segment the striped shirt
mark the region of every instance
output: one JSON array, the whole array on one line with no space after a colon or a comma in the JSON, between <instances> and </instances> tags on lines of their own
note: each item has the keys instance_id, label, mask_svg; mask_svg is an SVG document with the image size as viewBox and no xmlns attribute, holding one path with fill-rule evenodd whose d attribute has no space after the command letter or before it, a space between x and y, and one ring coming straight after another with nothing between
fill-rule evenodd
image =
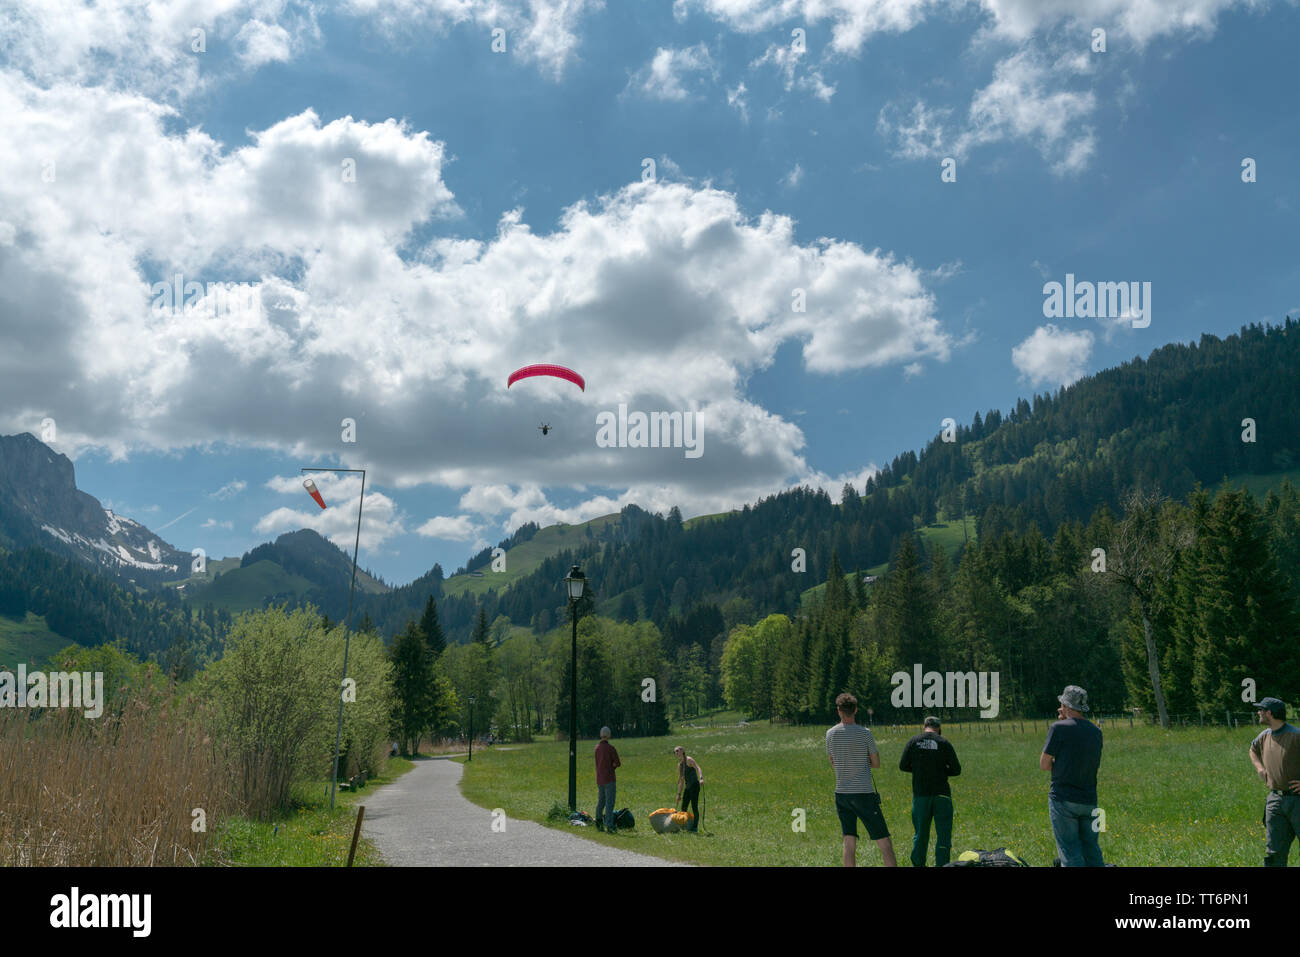
<instances>
[{"instance_id":1,"label":"striped shirt","mask_svg":"<svg viewBox=\"0 0 1300 957\"><path fill-rule=\"evenodd\" d=\"M826 736L826 751L833 761L836 778L836 793L845 794L874 793L870 766L869 755L878 753L876 744L870 730L859 724L846 725L842 723L828 729Z\"/></svg>"}]
</instances>

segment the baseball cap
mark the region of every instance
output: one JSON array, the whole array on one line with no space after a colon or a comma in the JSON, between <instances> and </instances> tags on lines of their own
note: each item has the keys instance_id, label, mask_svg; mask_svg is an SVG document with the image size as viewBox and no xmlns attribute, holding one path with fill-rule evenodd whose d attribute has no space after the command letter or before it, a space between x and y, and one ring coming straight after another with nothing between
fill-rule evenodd
<instances>
[{"instance_id":1,"label":"baseball cap","mask_svg":"<svg viewBox=\"0 0 1300 957\"><path fill-rule=\"evenodd\" d=\"M1267 710L1271 712L1276 719L1285 720L1286 704L1276 697L1267 697L1253 704L1254 710Z\"/></svg>"}]
</instances>

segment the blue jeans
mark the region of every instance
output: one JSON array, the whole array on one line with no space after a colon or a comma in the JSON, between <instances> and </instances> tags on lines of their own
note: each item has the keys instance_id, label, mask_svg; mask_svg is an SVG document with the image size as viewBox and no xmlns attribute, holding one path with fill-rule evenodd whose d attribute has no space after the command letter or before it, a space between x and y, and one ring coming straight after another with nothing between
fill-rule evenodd
<instances>
[{"instance_id":1,"label":"blue jeans","mask_svg":"<svg viewBox=\"0 0 1300 957\"><path fill-rule=\"evenodd\" d=\"M595 816L598 821L602 820L606 829L613 830L613 821L615 810L616 781L605 785L598 785L598 799Z\"/></svg>"},{"instance_id":2,"label":"blue jeans","mask_svg":"<svg viewBox=\"0 0 1300 957\"><path fill-rule=\"evenodd\" d=\"M1049 816L1062 867L1088 866L1099 867L1104 865L1097 834L1093 829L1095 805L1061 801L1049 797Z\"/></svg>"}]
</instances>

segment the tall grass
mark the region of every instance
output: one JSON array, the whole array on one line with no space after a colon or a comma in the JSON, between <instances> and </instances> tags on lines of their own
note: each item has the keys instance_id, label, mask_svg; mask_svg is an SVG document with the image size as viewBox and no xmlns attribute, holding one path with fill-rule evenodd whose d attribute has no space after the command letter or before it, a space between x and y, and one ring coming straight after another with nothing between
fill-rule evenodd
<instances>
[{"instance_id":1,"label":"tall grass","mask_svg":"<svg viewBox=\"0 0 1300 957\"><path fill-rule=\"evenodd\" d=\"M206 829L232 811L225 760L206 730L209 715L195 700L148 684L127 691L97 719L89 719L76 709L0 709L0 866L144 866L196 864L206 854L208 830L196 828L195 808L202 810Z\"/></svg>"}]
</instances>

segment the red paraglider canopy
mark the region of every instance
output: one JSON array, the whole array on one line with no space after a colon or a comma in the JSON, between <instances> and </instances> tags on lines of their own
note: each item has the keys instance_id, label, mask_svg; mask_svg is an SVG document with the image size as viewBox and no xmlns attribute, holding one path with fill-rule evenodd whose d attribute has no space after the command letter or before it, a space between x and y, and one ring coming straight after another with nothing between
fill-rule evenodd
<instances>
[{"instance_id":1,"label":"red paraglider canopy","mask_svg":"<svg viewBox=\"0 0 1300 957\"><path fill-rule=\"evenodd\" d=\"M585 392L585 380L577 372L562 366L551 364L535 364L518 369L509 376L507 384L508 389L515 382L525 378L537 376L551 376L560 378L576 384Z\"/></svg>"}]
</instances>

